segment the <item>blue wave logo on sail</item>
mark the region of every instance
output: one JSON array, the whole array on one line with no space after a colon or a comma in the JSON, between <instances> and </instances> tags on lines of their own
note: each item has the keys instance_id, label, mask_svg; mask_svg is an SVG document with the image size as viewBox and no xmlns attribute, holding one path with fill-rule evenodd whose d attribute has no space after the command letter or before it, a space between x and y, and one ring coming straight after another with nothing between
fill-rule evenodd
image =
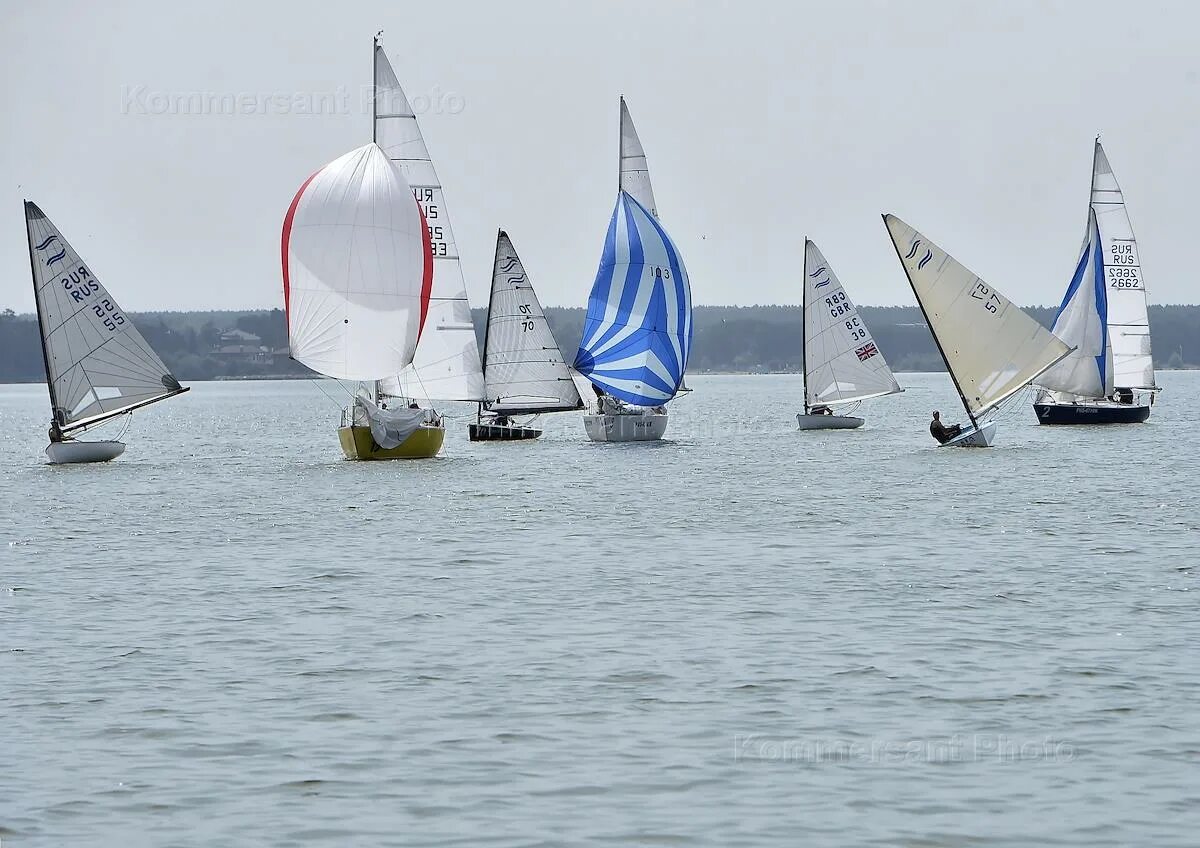
<instances>
[{"instance_id":1,"label":"blue wave logo on sail","mask_svg":"<svg viewBox=\"0 0 1200 848\"><path fill-rule=\"evenodd\" d=\"M921 259L917 266L918 270L922 269L932 258L932 251L927 249L925 256Z\"/></svg>"},{"instance_id":2,"label":"blue wave logo on sail","mask_svg":"<svg viewBox=\"0 0 1200 848\"><path fill-rule=\"evenodd\" d=\"M910 250L904 257L905 260L909 260L913 258L918 250L921 244L921 240L917 239L912 243Z\"/></svg>"},{"instance_id":3,"label":"blue wave logo on sail","mask_svg":"<svg viewBox=\"0 0 1200 848\"><path fill-rule=\"evenodd\" d=\"M64 259L66 255L66 249L64 248L54 255L47 258L46 265L49 266Z\"/></svg>"},{"instance_id":4,"label":"blue wave logo on sail","mask_svg":"<svg viewBox=\"0 0 1200 848\"><path fill-rule=\"evenodd\" d=\"M502 273L506 273L510 272L517 263L516 257L510 257L506 262L504 266L499 269Z\"/></svg>"},{"instance_id":5,"label":"blue wave logo on sail","mask_svg":"<svg viewBox=\"0 0 1200 848\"><path fill-rule=\"evenodd\" d=\"M59 238L53 234L49 236L42 242L35 247L35 249L41 251L47 248Z\"/></svg>"},{"instance_id":6,"label":"blue wave logo on sail","mask_svg":"<svg viewBox=\"0 0 1200 848\"><path fill-rule=\"evenodd\" d=\"M831 279L827 278L821 282L817 283L814 288L818 289L828 285L831 283Z\"/></svg>"},{"instance_id":7,"label":"blue wave logo on sail","mask_svg":"<svg viewBox=\"0 0 1200 848\"><path fill-rule=\"evenodd\" d=\"M810 277L815 278L826 271L826 266L821 266L809 275Z\"/></svg>"}]
</instances>

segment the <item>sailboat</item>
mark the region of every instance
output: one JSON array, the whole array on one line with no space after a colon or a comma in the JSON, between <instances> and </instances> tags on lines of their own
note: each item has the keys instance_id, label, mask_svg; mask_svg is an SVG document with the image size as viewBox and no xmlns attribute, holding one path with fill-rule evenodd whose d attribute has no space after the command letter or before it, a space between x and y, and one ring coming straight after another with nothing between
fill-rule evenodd
<instances>
[{"instance_id":1,"label":"sailboat","mask_svg":"<svg viewBox=\"0 0 1200 848\"><path fill-rule=\"evenodd\" d=\"M992 444L998 424L991 415L1004 402L1069 354L1071 348L923 235L892 214L883 217L898 256L970 422L943 445L986 448Z\"/></svg>"},{"instance_id":2,"label":"sailboat","mask_svg":"<svg viewBox=\"0 0 1200 848\"><path fill-rule=\"evenodd\" d=\"M483 352L483 373L487 400L479 404L476 422L469 425L470 441L504 441L536 439L543 432L530 423L517 424L513 417L583 409L583 402L548 324L539 301L509 236L501 229L497 238Z\"/></svg>"},{"instance_id":3,"label":"sailboat","mask_svg":"<svg viewBox=\"0 0 1200 848\"><path fill-rule=\"evenodd\" d=\"M572 367L591 382L596 396L596 413L584 415L585 430L592 441L639 441L660 439L666 431L668 416L664 405L684 388L684 377L693 334L690 286L683 258L658 218L644 152L623 97L620 101L620 155L618 197L609 225L597 275L591 291L582 339Z\"/></svg>"},{"instance_id":4,"label":"sailboat","mask_svg":"<svg viewBox=\"0 0 1200 848\"><path fill-rule=\"evenodd\" d=\"M284 302L292 357L315 371L334 379L363 382L350 408L343 411L338 436L347 459L390 459L434 455L440 447L445 430L435 414L425 409L389 409L377 389L379 380L399 372L411 363L427 316L434 269L427 225L406 179L373 141L324 166L301 185L287 212L282 231L282 267Z\"/></svg>"},{"instance_id":5,"label":"sailboat","mask_svg":"<svg viewBox=\"0 0 1200 848\"><path fill-rule=\"evenodd\" d=\"M1076 351L1036 381L1041 389L1033 405L1038 421L1044 424L1085 424L1140 423L1147 420L1158 388L1155 384L1145 286L1141 272L1139 252L1121 191L1099 138L1095 142L1087 228L1080 256L1052 329L1057 336L1076 347Z\"/></svg>"},{"instance_id":6,"label":"sailboat","mask_svg":"<svg viewBox=\"0 0 1200 848\"><path fill-rule=\"evenodd\" d=\"M179 383L118 304L42 210L34 202L24 201L24 206L33 286L52 415L46 454L51 465L110 461L124 453L125 445L117 440L83 441L78 436L103 422L190 390Z\"/></svg>"},{"instance_id":7,"label":"sailboat","mask_svg":"<svg viewBox=\"0 0 1200 848\"><path fill-rule=\"evenodd\" d=\"M481 360L457 244L444 197L444 192L414 112L383 49L380 35L376 35L374 45L374 139L410 184L427 223L434 268L428 319L412 363L401 372L379 382L379 394L403 405L449 401L482 402L485 398Z\"/></svg>"},{"instance_id":8,"label":"sailboat","mask_svg":"<svg viewBox=\"0 0 1200 848\"><path fill-rule=\"evenodd\" d=\"M814 243L806 238L805 243L803 326L804 370L804 412L797 415L800 430L851 429L863 426L864 418L847 414L835 414L834 407L857 404L864 400L903 392L862 319L828 262Z\"/></svg>"}]
</instances>

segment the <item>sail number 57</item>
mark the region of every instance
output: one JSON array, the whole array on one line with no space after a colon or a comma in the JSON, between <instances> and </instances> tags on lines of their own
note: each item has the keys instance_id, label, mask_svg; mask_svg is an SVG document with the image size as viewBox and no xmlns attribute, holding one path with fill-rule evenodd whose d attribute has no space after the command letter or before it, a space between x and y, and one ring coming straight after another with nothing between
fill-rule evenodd
<instances>
[{"instance_id":1,"label":"sail number 57","mask_svg":"<svg viewBox=\"0 0 1200 848\"><path fill-rule=\"evenodd\" d=\"M982 282L978 282L975 287L971 292L971 297L978 300L982 301L985 309L994 314L998 313L999 306L1001 302L1000 297Z\"/></svg>"}]
</instances>

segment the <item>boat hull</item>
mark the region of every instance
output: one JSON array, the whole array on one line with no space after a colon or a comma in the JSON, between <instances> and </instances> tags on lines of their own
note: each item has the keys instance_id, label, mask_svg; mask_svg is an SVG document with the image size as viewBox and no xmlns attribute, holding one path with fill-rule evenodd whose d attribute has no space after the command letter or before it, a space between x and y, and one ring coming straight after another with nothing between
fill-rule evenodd
<instances>
[{"instance_id":1,"label":"boat hull","mask_svg":"<svg viewBox=\"0 0 1200 848\"><path fill-rule=\"evenodd\" d=\"M969 425L957 436L941 445L941 447L990 447L995 437L997 426L997 421L987 421L977 428Z\"/></svg>"},{"instance_id":2,"label":"boat hull","mask_svg":"<svg viewBox=\"0 0 1200 848\"><path fill-rule=\"evenodd\" d=\"M1122 404L1106 402L1060 404L1052 403L1034 403L1034 410L1039 423L1050 425L1090 425L1143 423L1149 418L1151 409L1149 405Z\"/></svg>"},{"instance_id":3,"label":"boat hull","mask_svg":"<svg viewBox=\"0 0 1200 848\"><path fill-rule=\"evenodd\" d=\"M443 445L445 431L443 426L421 426L396 448L384 449L377 445L368 426L347 426L338 428L339 440L345 457L350 460L380 460L428 458L436 456Z\"/></svg>"},{"instance_id":4,"label":"boat hull","mask_svg":"<svg viewBox=\"0 0 1200 848\"><path fill-rule=\"evenodd\" d=\"M600 442L618 442L651 441L661 439L667 429L668 415L664 412L653 412L645 414L589 414L584 416L584 427L590 440Z\"/></svg>"},{"instance_id":5,"label":"boat hull","mask_svg":"<svg viewBox=\"0 0 1200 848\"><path fill-rule=\"evenodd\" d=\"M799 429L803 431L810 430L850 429L859 428L865 423L865 419L854 416L802 414L797 414Z\"/></svg>"},{"instance_id":6,"label":"boat hull","mask_svg":"<svg viewBox=\"0 0 1200 848\"><path fill-rule=\"evenodd\" d=\"M126 446L118 441L84 441L68 440L49 444L45 450L49 464L74 464L107 462L123 454Z\"/></svg>"},{"instance_id":7,"label":"boat hull","mask_svg":"<svg viewBox=\"0 0 1200 848\"><path fill-rule=\"evenodd\" d=\"M530 440L537 439L542 434L542 430L534 428L511 425L502 425L483 422L469 424L469 441L501 441Z\"/></svg>"}]
</instances>

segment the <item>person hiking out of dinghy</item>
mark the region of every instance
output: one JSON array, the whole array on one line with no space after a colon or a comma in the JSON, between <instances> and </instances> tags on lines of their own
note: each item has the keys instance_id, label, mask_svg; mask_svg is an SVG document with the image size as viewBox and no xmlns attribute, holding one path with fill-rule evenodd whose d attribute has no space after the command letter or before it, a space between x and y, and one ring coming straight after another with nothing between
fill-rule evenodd
<instances>
[{"instance_id":1,"label":"person hiking out of dinghy","mask_svg":"<svg viewBox=\"0 0 1200 848\"><path fill-rule=\"evenodd\" d=\"M929 428L931 434L940 444L944 444L957 436L961 433L962 429L961 425L956 424L948 427L940 420L940 411L933 411L932 416L932 420Z\"/></svg>"}]
</instances>

